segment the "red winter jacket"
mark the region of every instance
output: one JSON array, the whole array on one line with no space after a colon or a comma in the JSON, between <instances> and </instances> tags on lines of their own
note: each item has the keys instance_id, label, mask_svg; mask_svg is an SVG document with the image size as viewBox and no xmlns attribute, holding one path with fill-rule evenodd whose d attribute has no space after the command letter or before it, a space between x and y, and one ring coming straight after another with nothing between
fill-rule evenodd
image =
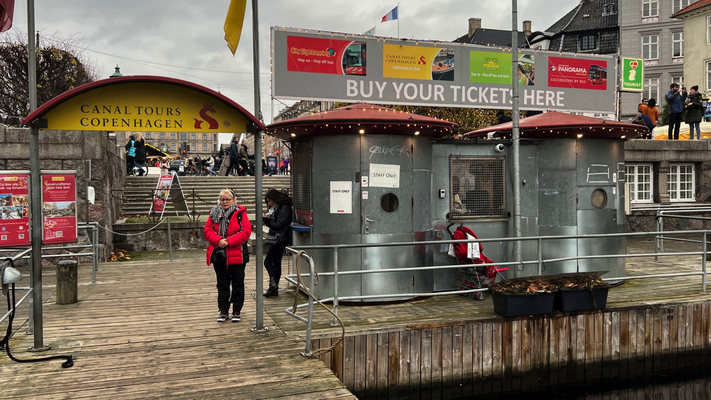
<instances>
[{"instance_id":1,"label":"red winter jacket","mask_svg":"<svg viewBox=\"0 0 711 400\"><path fill-rule=\"evenodd\" d=\"M232 216L227 230L226 237L229 243L226 249L228 265L243 264L242 245L249 239L252 230L251 225L246 212L246 208L241 206L237 206ZM211 256L214 248L218 246L219 241L222 237L217 233L218 225L214 223L209 216L204 227L204 238L209 242L209 246L207 250L207 265L211 264ZM239 217L241 215L241 222Z\"/></svg>"}]
</instances>

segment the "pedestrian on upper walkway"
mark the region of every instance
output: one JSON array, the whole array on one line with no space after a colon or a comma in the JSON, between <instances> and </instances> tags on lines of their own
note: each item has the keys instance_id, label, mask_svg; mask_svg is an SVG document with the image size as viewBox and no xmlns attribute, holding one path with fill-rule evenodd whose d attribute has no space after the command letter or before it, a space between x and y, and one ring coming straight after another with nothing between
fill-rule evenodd
<instances>
[{"instance_id":1,"label":"pedestrian on upper walkway","mask_svg":"<svg viewBox=\"0 0 711 400\"><path fill-rule=\"evenodd\" d=\"M701 138L700 125L704 112L701 95L698 91L698 85L695 85L690 88L690 92L688 96L688 102L685 106L687 111L686 118L686 122L689 126L690 130L690 140L694 140L694 130L697 134L696 139L698 140Z\"/></svg>"},{"instance_id":2,"label":"pedestrian on upper walkway","mask_svg":"<svg viewBox=\"0 0 711 400\"><path fill-rule=\"evenodd\" d=\"M229 156L230 160L230 164L226 175L229 176L235 173L239 173L239 148L238 144L239 138L235 136L230 146Z\"/></svg>"},{"instance_id":3,"label":"pedestrian on upper walkway","mask_svg":"<svg viewBox=\"0 0 711 400\"><path fill-rule=\"evenodd\" d=\"M665 96L669 109L669 121L668 140L678 140L680 131L681 119L682 113L684 109L684 102L687 96L686 88L685 87L680 90L678 83L672 83L670 86L670 90Z\"/></svg>"}]
</instances>

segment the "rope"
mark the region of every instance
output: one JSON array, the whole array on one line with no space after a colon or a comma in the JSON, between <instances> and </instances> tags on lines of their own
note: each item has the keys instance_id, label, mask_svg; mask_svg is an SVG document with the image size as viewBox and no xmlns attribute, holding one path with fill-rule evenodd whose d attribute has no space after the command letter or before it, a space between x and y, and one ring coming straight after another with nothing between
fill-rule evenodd
<instances>
[{"instance_id":1,"label":"rope","mask_svg":"<svg viewBox=\"0 0 711 400\"><path fill-rule=\"evenodd\" d=\"M297 278L297 288L292 309L292 313L296 313L298 303L299 291L299 286L301 286L309 297L313 298L316 302L328 311L333 317L337 319L341 327L342 331L340 338L333 343L329 348L321 348L303 355L309 358L316 358L331 351L343 341L345 336L345 327L343 321L328 307L312 294L310 290L304 285L300 275L299 263L302 254L306 254L306 251L300 250L297 255L295 267ZM318 284L320 279L316 271L316 280L315 285Z\"/></svg>"},{"instance_id":2,"label":"rope","mask_svg":"<svg viewBox=\"0 0 711 400\"><path fill-rule=\"evenodd\" d=\"M110 232L117 235L130 236L135 236L144 234L151 231L155 229L166 220L166 218L162 218L156 225L145 231L131 234L126 233L122 233L116 232L104 227L105 226L97 225L101 228L108 232Z\"/></svg>"}]
</instances>

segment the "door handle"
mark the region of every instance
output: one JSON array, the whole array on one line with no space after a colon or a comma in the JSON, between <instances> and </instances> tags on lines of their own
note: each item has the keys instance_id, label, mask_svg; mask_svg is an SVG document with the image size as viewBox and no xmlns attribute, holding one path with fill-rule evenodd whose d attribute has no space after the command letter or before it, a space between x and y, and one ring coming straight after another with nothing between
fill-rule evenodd
<instances>
[{"instance_id":1,"label":"door handle","mask_svg":"<svg viewBox=\"0 0 711 400\"><path fill-rule=\"evenodd\" d=\"M366 214L364 220L365 220L365 224L364 229L365 229L365 233L368 233L369 231L369 224L370 222L374 222L376 220L371 219L370 220Z\"/></svg>"}]
</instances>

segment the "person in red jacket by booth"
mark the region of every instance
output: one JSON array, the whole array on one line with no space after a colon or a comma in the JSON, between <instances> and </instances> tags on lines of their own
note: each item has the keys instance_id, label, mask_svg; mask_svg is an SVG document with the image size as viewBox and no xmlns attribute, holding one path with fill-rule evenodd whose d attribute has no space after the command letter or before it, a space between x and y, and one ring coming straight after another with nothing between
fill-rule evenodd
<instances>
[{"instance_id":1,"label":"person in red jacket by booth","mask_svg":"<svg viewBox=\"0 0 711 400\"><path fill-rule=\"evenodd\" d=\"M213 264L217 279L218 301L219 314L216 322L224 322L228 320L230 303L233 305L232 322L239 322L241 318L241 312L244 302L244 292L245 266L249 256L247 249L247 242L250 236L252 228L246 212L246 208L236 204L234 193L230 189L225 189L220 192L218 203L211 211L204 227L204 237L209 243L207 251L207 265ZM233 287L230 297L230 283Z\"/></svg>"}]
</instances>

